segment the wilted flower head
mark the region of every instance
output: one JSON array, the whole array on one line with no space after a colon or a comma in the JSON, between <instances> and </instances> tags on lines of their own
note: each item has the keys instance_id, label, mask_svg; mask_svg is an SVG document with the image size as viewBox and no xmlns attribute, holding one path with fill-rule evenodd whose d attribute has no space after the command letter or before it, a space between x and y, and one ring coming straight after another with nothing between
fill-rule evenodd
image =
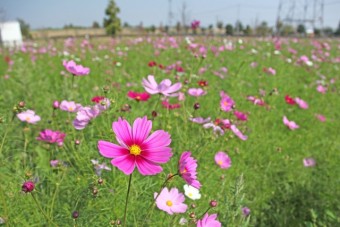
<instances>
[{"instance_id":1,"label":"wilted flower head","mask_svg":"<svg viewBox=\"0 0 340 227\"><path fill-rule=\"evenodd\" d=\"M127 121L121 118L112 124L112 128L115 134L118 144L114 144L106 141L98 141L98 148L101 155L107 158L112 158L111 164L115 166L125 174L130 175L134 170L136 166L138 170L142 175L154 175L159 173L163 170L159 163L166 163L172 155L170 147L167 147L171 144L170 134L162 130L158 130L154 132L149 136L148 136L152 128L152 121L148 120L146 116L142 118L137 118L134 122L132 127Z\"/></svg>"},{"instance_id":2,"label":"wilted flower head","mask_svg":"<svg viewBox=\"0 0 340 227\"><path fill-rule=\"evenodd\" d=\"M196 160L192 157L191 156L191 152L187 151L182 153L180 159L178 163L178 171L181 177L190 185L198 189L202 186L201 185L199 181L197 179L197 160Z\"/></svg>"},{"instance_id":3,"label":"wilted flower head","mask_svg":"<svg viewBox=\"0 0 340 227\"><path fill-rule=\"evenodd\" d=\"M34 111L32 110L27 110L17 114L17 116L21 121L26 122L31 124L35 124L39 121L41 120L40 116L36 115Z\"/></svg>"},{"instance_id":4,"label":"wilted flower head","mask_svg":"<svg viewBox=\"0 0 340 227\"><path fill-rule=\"evenodd\" d=\"M222 226L220 222L217 219L217 214L213 214L209 215L207 212L202 219L197 221L197 227L220 227Z\"/></svg>"},{"instance_id":5,"label":"wilted flower head","mask_svg":"<svg viewBox=\"0 0 340 227\"><path fill-rule=\"evenodd\" d=\"M51 144L56 143L62 144L66 135L67 134L57 131L53 131L49 129L44 129L46 130L41 131L39 137L35 138L38 140L46 142Z\"/></svg>"},{"instance_id":6,"label":"wilted flower head","mask_svg":"<svg viewBox=\"0 0 340 227\"><path fill-rule=\"evenodd\" d=\"M221 151L217 152L214 158L217 165L218 165L223 169L227 169L231 167L231 160L229 156L225 153Z\"/></svg>"},{"instance_id":7,"label":"wilted flower head","mask_svg":"<svg viewBox=\"0 0 340 227\"><path fill-rule=\"evenodd\" d=\"M159 209L164 211L171 215L175 213L185 213L187 209L187 205L183 203L185 200L185 198L183 194L179 192L177 188L171 188L170 191L165 186L165 189L164 187L158 196L155 192L154 196L156 199L156 204Z\"/></svg>"},{"instance_id":8,"label":"wilted flower head","mask_svg":"<svg viewBox=\"0 0 340 227\"><path fill-rule=\"evenodd\" d=\"M64 60L63 62L63 66L64 66L66 70L75 76L79 76L88 75L90 73L90 69L81 65L77 65L73 60L68 61Z\"/></svg>"},{"instance_id":9,"label":"wilted flower head","mask_svg":"<svg viewBox=\"0 0 340 227\"><path fill-rule=\"evenodd\" d=\"M175 93L181 89L182 85L180 82L176 83L172 85L172 82L168 79L166 79L162 80L158 85L157 82L155 80L153 75L149 75L147 80L143 78L143 86L148 93L151 94L162 94L165 96L178 96L178 93Z\"/></svg>"}]
</instances>

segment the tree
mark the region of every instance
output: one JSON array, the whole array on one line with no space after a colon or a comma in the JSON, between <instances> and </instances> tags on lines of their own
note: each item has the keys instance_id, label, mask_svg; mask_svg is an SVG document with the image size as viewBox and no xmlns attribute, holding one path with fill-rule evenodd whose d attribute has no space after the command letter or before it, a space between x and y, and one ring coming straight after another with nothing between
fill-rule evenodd
<instances>
[{"instance_id":1,"label":"tree","mask_svg":"<svg viewBox=\"0 0 340 227\"><path fill-rule=\"evenodd\" d=\"M248 36L251 35L252 35L253 32L251 27L249 26L251 25L247 25L245 29L244 30L244 34Z\"/></svg>"},{"instance_id":2,"label":"tree","mask_svg":"<svg viewBox=\"0 0 340 227\"><path fill-rule=\"evenodd\" d=\"M242 22L238 20L239 21L236 21L235 25L235 29L237 32L239 34L243 32L243 26Z\"/></svg>"},{"instance_id":3,"label":"tree","mask_svg":"<svg viewBox=\"0 0 340 227\"><path fill-rule=\"evenodd\" d=\"M117 6L114 0L110 0L108 5L105 11L106 17L105 19L104 17L104 22L103 24L107 34L110 35L114 35L119 31L121 30L121 22L117 15L120 11L120 10Z\"/></svg>"},{"instance_id":4,"label":"tree","mask_svg":"<svg viewBox=\"0 0 340 227\"><path fill-rule=\"evenodd\" d=\"M216 26L220 31L223 29L223 22L221 21L217 21Z\"/></svg>"},{"instance_id":5,"label":"tree","mask_svg":"<svg viewBox=\"0 0 340 227\"><path fill-rule=\"evenodd\" d=\"M30 29L30 25L27 23L22 19L19 19L18 17L17 21L19 22L20 26L21 32L24 38L28 39L31 38Z\"/></svg>"},{"instance_id":6,"label":"tree","mask_svg":"<svg viewBox=\"0 0 340 227\"><path fill-rule=\"evenodd\" d=\"M233 26L231 24L227 24L225 27L226 35L233 35Z\"/></svg>"},{"instance_id":7,"label":"tree","mask_svg":"<svg viewBox=\"0 0 340 227\"><path fill-rule=\"evenodd\" d=\"M100 24L96 21L94 21L92 25L92 28L100 28Z\"/></svg>"},{"instance_id":8,"label":"tree","mask_svg":"<svg viewBox=\"0 0 340 227\"><path fill-rule=\"evenodd\" d=\"M297 28L297 32L300 34L305 34L306 32L305 26L303 24L299 24Z\"/></svg>"}]
</instances>

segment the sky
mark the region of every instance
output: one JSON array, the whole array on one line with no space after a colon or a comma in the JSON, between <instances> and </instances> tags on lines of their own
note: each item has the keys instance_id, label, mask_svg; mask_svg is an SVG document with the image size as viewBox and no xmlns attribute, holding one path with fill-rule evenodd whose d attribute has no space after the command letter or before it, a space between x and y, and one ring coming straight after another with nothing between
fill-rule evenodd
<instances>
[{"instance_id":1,"label":"sky","mask_svg":"<svg viewBox=\"0 0 340 227\"><path fill-rule=\"evenodd\" d=\"M184 10L188 23L195 19L200 20L202 26L216 25L216 21L221 21L225 24L234 24L238 19L245 25L253 26L259 24L263 21L267 21L269 26L274 26L278 15L279 4L280 0L180 0L117 0L115 1L120 10L119 17L123 23L126 22L131 25L138 25L142 23L144 27L152 25L158 26L162 24L164 26L169 24L169 2L171 2L171 7L172 17L171 24L175 25L178 21L182 21L182 13ZM0 0L0 21L10 21L18 18L22 19L30 25L31 29L56 28L61 28L67 24L71 24L79 26L91 26L95 20L102 25L108 0ZM340 20L340 0L324 0L324 27L331 27L334 29L338 27ZM295 0L297 6L301 6L296 8L295 15L302 15L304 1L310 2L307 14L312 12L314 1L322 2L322 0ZM283 18L293 11L290 8L294 0L282 0L281 14Z\"/></svg>"}]
</instances>

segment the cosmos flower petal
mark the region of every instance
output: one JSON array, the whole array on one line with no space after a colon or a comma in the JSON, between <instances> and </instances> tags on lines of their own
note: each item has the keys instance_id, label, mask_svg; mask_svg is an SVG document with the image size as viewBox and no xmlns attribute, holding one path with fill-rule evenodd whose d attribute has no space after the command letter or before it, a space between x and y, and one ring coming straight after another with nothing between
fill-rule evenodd
<instances>
[{"instance_id":1,"label":"cosmos flower petal","mask_svg":"<svg viewBox=\"0 0 340 227\"><path fill-rule=\"evenodd\" d=\"M148 120L146 116L142 118L137 118L134 122L132 130L133 137L133 141L135 144L139 144L143 142L148 136L151 130L152 126L152 122L149 120Z\"/></svg>"},{"instance_id":2,"label":"cosmos flower petal","mask_svg":"<svg viewBox=\"0 0 340 227\"><path fill-rule=\"evenodd\" d=\"M105 141L99 141L98 144L98 148L101 155L107 158L114 158L120 156L127 155L129 154L128 150L115 144Z\"/></svg>"},{"instance_id":3,"label":"cosmos flower petal","mask_svg":"<svg viewBox=\"0 0 340 227\"><path fill-rule=\"evenodd\" d=\"M171 143L170 134L162 130L158 130L153 133L145 140L143 144L146 148L147 149L151 147L153 148L164 147L168 146Z\"/></svg>"},{"instance_id":4,"label":"cosmos flower petal","mask_svg":"<svg viewBox=\"0 0 340 227\"><path fill-rule=\"evenodd\" d=\"M147 160L140 156L136 156L136 165L139 171L142 175L155 175L159 173L163 170L162 167L159 166Z\"/></svg>"},{"instance_id":5,"label":"cosmos flower petal","mask_svg":"<svg viewBox=\"0 0 340 227\"><path fill-rule=\"evenodd\" d=\"M142 156L146 159L153 162L162 163L166 163L172 157L171 148L167 147L161 147L157 148L152 148L147 150L143 150Z\"/></svg>"},{"instance_id":6,"label":"cosmos flower petal","mask_svg":"<svg viewBox=\"0 0 340 227\"><path fill-rule=\"evenodd\" d=\"M131 145L133 141L131 133L131 127L129 123L125 120L121 118L119 118L117 122L113 122L112 127L113 130L116 135L118 141L123 143L128 146Z\"/></svg>"},{"instance_id":7,"label":"cosmos flower petal","mask_svg":"<svg viewBox=\"0 0 340 227\"><path fill-rule=\"evenodd\" d=\"M124 156L120 156L115 158L111 160L111 164L114 166L115 166L124 173L124 174L129 175L134 171L135 167L135 157L132 155L126 155Z\"/></svg>"}]
</instances>

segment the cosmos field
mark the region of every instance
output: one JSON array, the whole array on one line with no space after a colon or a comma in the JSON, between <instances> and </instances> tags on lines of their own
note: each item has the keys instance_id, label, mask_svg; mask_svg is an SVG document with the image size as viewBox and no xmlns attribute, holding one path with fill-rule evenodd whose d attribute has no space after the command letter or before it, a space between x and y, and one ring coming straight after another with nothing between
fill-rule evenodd
<instances>
[{"instance_id":1,"label":"cosmos field","mask_svg":"<svg viewBox=\"0 0 340 227\"><path fill-rule=\"evenodd\" d=\"M340 156L339 115L340 103L340 40L332 39L257 38L191 37L165 37L152 37L73 39L28 42L16 49L1 48L0 73L0 201L0 225L7 226L279 226L336 226L340 224Z\"/></svg>"}]
</instances>

